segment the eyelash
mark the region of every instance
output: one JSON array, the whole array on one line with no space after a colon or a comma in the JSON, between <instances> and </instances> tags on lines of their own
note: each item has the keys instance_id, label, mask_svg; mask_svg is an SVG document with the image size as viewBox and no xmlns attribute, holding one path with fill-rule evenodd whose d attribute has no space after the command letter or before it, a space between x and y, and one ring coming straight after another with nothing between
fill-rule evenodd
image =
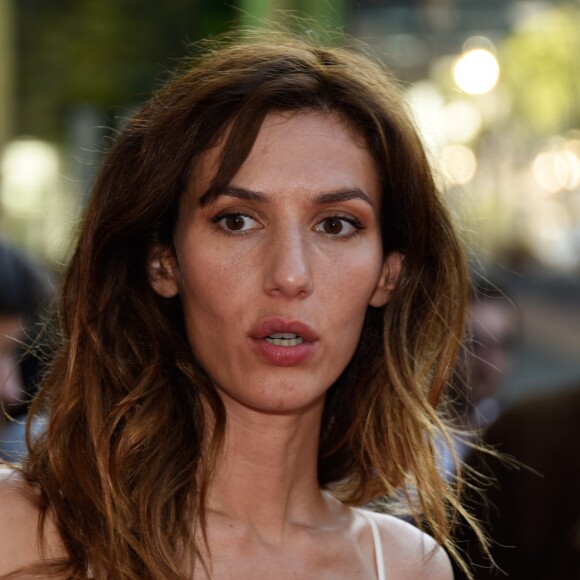
<instances>
[{"instance_id":1,"label":"eyelash","mask_svg":"<svg viewBox=\"0 0 580 580\"><path fill-rule=\"evenodd\" d=\"M233 212L223 212L212 218L211 221L223 232L227 235L233 236L237 236L244 235L249 230L243 231L239 231L231 230L227 228L220 224L221 221L230 218L241 217L256 221L253 217L247 214L241 212L235 211ZM259 229L257 228L251 228L254 229Z\"/></svg>"},{"instance_id":2,"label":"eyelash","mask_svg":"<svg viewBox=\"0 0 580 580\"><path fill-rule=\"evenodd\" d=\"M351 232L342 235L338 234L337 235L326 232L319 232L324 235L333 239L343 241L351 239L359 234L364 228L361 222L356 218L352 217L348 217L341 215L332 215L324 218L317 223L315 227L319 225L329 221L334 220L345 222L354 228Z\"/></svg>"},{"instance_id":3,"label":"eyelash","mask_svg":"<svg viewBox=\"0 0 580 580\"><path fill-rule=\"evenodd\" d=\"M321 224L333 220L345 222L354 228L351 232L342 235L338 234L333 234L317 230L327 237L342 241L350 239L358 235L364 228L362 222L353 216L348 217L341 215L331 215L324 218L315 224L315 228ZM239 236L258 228L253 228L249 230L243 230L237 231L229 229L220 224L221 221L232 217L241 217L256 221L252 216L239 212L236 211L232 212L223 212L211 218L211 222L216 225L219 229L227 235L234 236Z\"/></svg>"}]
</instances>

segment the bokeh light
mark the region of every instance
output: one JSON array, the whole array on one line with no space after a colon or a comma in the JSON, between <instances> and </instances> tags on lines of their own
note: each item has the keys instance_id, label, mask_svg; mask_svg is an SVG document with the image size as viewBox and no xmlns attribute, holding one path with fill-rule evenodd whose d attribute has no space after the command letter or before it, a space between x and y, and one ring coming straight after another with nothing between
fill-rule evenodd
<instances>
[{"instance_id":1,"label":"bokeh light","mask_svg":"<svg viewBox=\"0 0 580 580\"><path fill-rule=\"evenodd\" d=\"M548 198L537 202L536 210L529 215L529 226L532 234L530 240L536 254L544 263L556 268L573 268L579 265L579 256L570 213L566 205L556 198Z\"/></svg>"},{"instance_id":2,"label":"bokeh light","mask_svg":"<svg viewBox=\"0 0 580 580\"><path fill-rule=\"evenodd\" d=\"M468 101L463 99L456 99L447 104L442 111L443 117L443 130L448 141L458 143L466 143L474 139L478 134L482 127L482 117L479 111L475 105Z\"/></svg>"},{"instance_id":3,"label":"bokeh light","mask_svg":"<svg viewBox=\"0 0 580 580\"><path fill-rule=\"evenodd\" d=\"M440 153L439 160L442 176L446 185L450 186L455 185L464 185L472 180L477 170L477 159L473 151L468 147L464 145L448 145L443 147Z\"/></svg>"},{"instance_id":4,"label":"bokeh light","mask_svg":"<svg viewBox=\"0 0 580 580\"><path fill-rule=\"evenodd\" d=\"M462 54L456 62L453 68L453 76L456 83L459 88L466 93L474 95L487 93L493 89L497 83L499 78L500 70L498 62L495 56L489 50L482 48L469 50Z\"/></svg>"},{"instance_id":5,"label":"bokeh light","mask_svg":"<svg viewBox=\"0 0 580 580\"><path fill-rule=\"evenodd\" d=\"M545 191L549 193L555 193L562 190L573 190L580 185L580 160L573 150L565 144L558 148L540 152L535 158L532 164L533 175L538 185Z\"/></svg>"},{"instance_id":6,"label":"bokeh light","mask_svg":"<svg viewBox=\"0 0 580 580\"><path fill-rule=\"evenodd\" d=\"M0 199L3 206L9 213L21 214L36 211L42 206L42 198L45 192L58 176L59 161L57 149L52 145L39 140L29 139L20 139L8 143L4 150L1 161L0 168L2 179L2 186L0 190Z\"/></svg>"},{"instance_id":7,"label":"bokeh light","mask_svg":"<svg viewBox=\"0 0 580 580\"><path fill-rule=\"evenodd\" d=\"M441 145L443 133L443 117L442 113L445 106L445 100L443 94L433 82L426 80L422 80L409 87L405 93L406 99L410 106L418 129L425 144L430 151L437 149Z\"/></svg>"}]
</instances>

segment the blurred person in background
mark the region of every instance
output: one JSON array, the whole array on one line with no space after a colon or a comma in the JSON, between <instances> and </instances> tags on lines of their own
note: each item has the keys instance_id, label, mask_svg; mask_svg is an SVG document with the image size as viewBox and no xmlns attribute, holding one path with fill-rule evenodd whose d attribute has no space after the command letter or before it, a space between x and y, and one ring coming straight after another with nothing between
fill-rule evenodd
<instances>
[{"instance_id":1,"label":"blurred person in background","mask_svg":"<svg viewBox=\"0 0 580 580\"><path fill-rule=\"evenodd\" d=\"M476 580L488 580L506 576L511 579L579 580L580 576L580 385L567 388L552 387L549 394L528 396L501 411L495 396L502 381L499 370L508 370L513 362L513 350L519 341L519 321L516 308L502 294L487 287L478 289L479 300L473 304L472 328L473 352L471 372L474 410L484 407L469 423L482 429L481 443L497 451L496 455L465 447L467 471L473 474L465 491L464 500L466 505L488 531L491 541L490 555L483 554L478 541L468 527L459 529L459 545L471 562ZM460 570L455 570L457 579L465 578Z\"/></svg>"},{"instance_id":2,"label":"blurred person in background","mask_svg":"<svg viewBox=\"0 0 580 580\"><path fill-rule=\"evenodd\" d=\"M477 541L468 528L462 529L460 546L472 562L476 580L488 580L506 576L510 579L578 580L580 576L580 384L551 393L529 397L512 405L487 430L483 440L505 457L474 452L468 460L468 465L490 479L486 482L480 478L473 489L467 489L465 503L488 530L492 542L490 556L482 554ZM464 578L458 570L456 578Z\"/></svg>"},{"instance_id":3,"label":"blurred person in background","mask_svg":"<svg viewBox=\"0 0 580 580\"><path fill-rule=\"evenodd\" d=\"M456 372L454 397L450 410L452 423L457 431L453 438L454 450L460 460L464 460L469 453L473 443L477 443L486 429L499 415L501 406L499 398L501 388L509 378L517 358L517 349L521 341L521 320L517 308L506 294L493 283L474 274L468 317L468 347L462 352ZM443 469L450 477L455 471L455 459L449 449L442 444L441 448Z\"/></svg>"},{"instance_id":4,"label":"blurred person in background","mask_svg":"<svg viewBox=\"0 0 580 580\"><path fill-rule=\"evenodd\" d=\"M470 352L466 352L465 371L469 387L464 405L464 414L467 424L474 429L484 429L496 419L500 412L500 389L504 386L512 371L517 358L517 349L521 342L521 320L516 306L502 290L490 282L477 281L473 290L469 318Z\"/></svg>"},{"instance_id":5,"label":"blurred person in background","mask_svg":"<svg viewBox=\"0 0 580 580\"><path fill-rule=\"evenodd\" d=\"M176 579L334 578L451 580L451 566L442 546L456 556L450 530L454 511L462 511L455 489L438 472L434 440L446 431L440 405L459 351L468 299L468 277L464 252L434 179L427 157L393 77L381 64L353 49L322 47L310 30L305 39L261 31L207 44L193 63L162 90L125 126L102 166L64 283L60 304L62 343L33 406L48 413L48 426L20 468L8 473L0 484L0 508L14 529L0 529L0 572L16 577ZM390 515L361 508L377 497L390 496L410 488L408 508L434 537Z\"/></svg>"},{"instance_id":6,"label":"blurred person in background","mask_svg":"<svg viewBox=\"0 0 580 580\"><path fill-rule=\"evenodd\" d=\"M24 422L30 401L36 390L40 372L41 362L30 350L40 327L40 320L44 311L48 307L51 296L51 285L47 271L24 252L0 237L0 399L3 411L0 417L0 458L12 460L21 460L25 452L25 433Z\"/></svg>"}]
</instances>

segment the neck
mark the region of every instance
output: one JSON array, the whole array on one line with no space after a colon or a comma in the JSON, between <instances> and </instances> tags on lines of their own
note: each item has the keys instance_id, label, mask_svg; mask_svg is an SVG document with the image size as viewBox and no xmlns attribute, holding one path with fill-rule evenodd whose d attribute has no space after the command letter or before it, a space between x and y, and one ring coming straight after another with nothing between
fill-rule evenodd
<instances>
[{"instance_id":1,"label":"neck","mask_svg":"<svg viewBox=\"0 0 580 580\"><path fill-rule=\"evenodd\" d=\"M322 518L328 508L328 500L319 488L317 470L319 433L323 404L322 400L297 413L277 414L260 412L230 401L225 401L228 416L224 446L211 482L207 505L210 510L259 528L269 528L273 533L276 529L281 533L288 524Z\"/></svg>"}]
</instances>

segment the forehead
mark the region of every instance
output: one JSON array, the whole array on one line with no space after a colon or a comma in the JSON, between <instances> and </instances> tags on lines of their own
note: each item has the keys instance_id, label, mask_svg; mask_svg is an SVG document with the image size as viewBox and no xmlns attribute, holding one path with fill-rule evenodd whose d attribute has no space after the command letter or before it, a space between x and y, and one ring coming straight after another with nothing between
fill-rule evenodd
<instances>
[{"instance_id":1,"label":"forehead","mask_svg":"<svg viewBox=\"0 0 580 580\"><path fill-rule=\"evenodd\" d=\"M380 181L375 163L362 137L343 119L338 114L312 111L302 111L287 113L270 113L265 119L249 154L232 180L233 184L273 193L279 190L311 191L315 193L343 188L361 188L379 205L381 193ZM220 142L201 156L195 165L190 191L197 200L208 188L220 165L225 141L230 137L227 130Z\"/></svg>"}]
</instances>

